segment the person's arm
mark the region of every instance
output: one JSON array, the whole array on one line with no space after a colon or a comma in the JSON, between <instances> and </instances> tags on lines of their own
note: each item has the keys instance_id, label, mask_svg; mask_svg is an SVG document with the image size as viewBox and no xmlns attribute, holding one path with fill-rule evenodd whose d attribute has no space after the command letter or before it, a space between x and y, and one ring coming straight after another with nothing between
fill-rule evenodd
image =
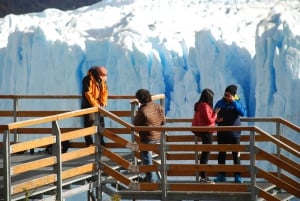
<instances>
[{"instance_id":1,"label":"person's arm","mask_svg":"<svg viewBox=\"0 0 300 201\"><path fill-rule=\"evenodd\" d=\"M93 82L91 78L87 78L89 79L84 80L83 85L84 94L88 102L90 103L91 107L98 107L99 105L98 101L96 99L93 95L92 90L92 86Z\"/></svg>"},{"instance_id":2,"label":"person's arm","mask_svg":"<svg viewBox=\"0 0 300 201\"><path fill-rule=\"evenodd\" d=\"M133 122L135 126L144 126L146 121L145 115L144 114L140 108L139 108L137 112L136 113L135 117L134 118L134 122Z\"/></svg>"},{"instance_id":3,"label":"person's arm","mask_svg":"<svg viewBox=\"0 0 300 201\"><path fill-rule=\"evenodd\" d=\"M108 98L108 87L106 82L102 81L100 82L102 82L101 85L102 88L100 92L101 94L100 100L100 104L102 107L106 107L107 106Z\"/></svg>"},{"instance_id":4,"label":"person's arm","mask_svg":"<svg viewBox=\"0 0 300 201\"><path fill-rule=\"evenodd\" d=\"M234 107L235 107L239 114L239 115L243 117L247 115L247 113L246 109L240 101L236 100L233 102Z\"/></svg>"}]
</instances>

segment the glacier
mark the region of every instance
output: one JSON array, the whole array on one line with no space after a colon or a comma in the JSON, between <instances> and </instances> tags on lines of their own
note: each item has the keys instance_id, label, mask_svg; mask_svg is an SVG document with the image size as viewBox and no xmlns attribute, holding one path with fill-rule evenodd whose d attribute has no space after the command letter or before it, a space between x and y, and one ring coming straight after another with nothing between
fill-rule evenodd
<instances>
[{"instance_id":1,"label":"glacier","mask_svg":"<svg viewBox=\"0 0 300 201\"><path fill-rule=\"evenodd\" d=\"M215 93L215 101L223 96L225 87L230 84L238 85L238 93L248 112L248 117L282 117L295 124L300 126L300 2L296 0L283 1L277 0L256 1L252 0L210 0L169 0L163 1L155 0L149 1L127 0L105 0L93 5L69 11L61 11L57 9L47 9L42 12L19 15L12 14L0 19L0 94L5 95L77 95L81 94L81 80L92 65L105 65L108 69L108 83L110 95L134 95L139 88L149 89L152 94L166 93L166 116L170 118L191 118L193 113L193 103L198 100L202 88L211 88ZM107 106L110 111L130 107L121 103ZM8 103L0 101L0 110L7 109ZM64 108L69 107L68 103L62 103L56 107ZM293 136L295 142L300 142L300 138L298 134ZM47 107L47 104L36 102L40 108ZM73 107L78 110L81 104L77 103Z\"/></svg>"},{"instance_id":2,"label":"glacier","mask_svg":"<svg viewBox=\"0 0 300 201\"><path fill-rule=\"evenodd\" d=\"M48 9L42 12L22 15L8 15L0 20L0 77L0 94L81 94L81 80L91 65L105 65L109 71L108 85L111 94L117 95L134 94L138 88L148 88L152 94L166 93L166 116L171 117L192 117L192 104L197 100L202 89L208 87L216 93L215 99L221 97L226 86L232 83L239 85L238 92L251 117L269 117L280 116L298 125L300 124L300 80L300 33L299 29L300 3L296 1L228 1L224 2L220 1L156 1L144 2L143 1L105 1L86 7L64 12L56 9ZM5 108L5 103L0 106ZM122 107L115 105L111 107Z\"/></svg>"}]
</instances>

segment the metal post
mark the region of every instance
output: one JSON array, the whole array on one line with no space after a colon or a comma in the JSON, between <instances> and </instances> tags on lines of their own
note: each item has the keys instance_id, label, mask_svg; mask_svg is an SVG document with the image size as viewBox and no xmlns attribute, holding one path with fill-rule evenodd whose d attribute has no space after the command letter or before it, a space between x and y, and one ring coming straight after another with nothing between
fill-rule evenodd
<instances>
[{"instance_id":1,"label":"metal post","mask_svg":"<svg viewBox=\"0 0 300 201\"><path fill-rule=\"evenodd\" d=\"M256 132L252 131L250 133L250 172L251 184L250 188L251 192L251 200L254 201L256 200L256 187L255 189L256 181L256 169L255 164L256 156L255 139L255 133Z\"/></svg>"},{"instance_id":2,"label":"metal post","mask_svg":"<svg viewBox=\"0 0 300 201\"><path fill-rule=\"evenodd\" d=\"M133 102L131 102L131 122L133 125L134 119L134 118L136 110L135 103ZM138 165L137 158L135 156L135 152L137 151L133 150L131 151L132 157L131 155L133 165L136 166ZM131 142L134 143L135 143L135 134L134 136L135 132L134 129L131 129ZM137 178L141 177L140 176L139 172L137 175L136 173Z\"/></svg>"},{"instance_id":3,"label":"metal post","mask_svg":"<svg viewBox=\"0 0 300 201\"><path fill-rule=\"evenodd\" d=\"M100 139L103 134L104 128L102 127L100 119L102 114L99 112L95 114L96 118L95 117L96 121L95 124L97 127L97 131L95 137L95 145L96 151L95 158L97 174L96 194L96 199L97 201L101 201L102 199L102 191L101 176L102 172L101 171L101 163L102 148L101 141ZM92 194L92 191L91 192Z\"/></svg>"},{"instance_id":4,"label":"metal post","mask_svg":"<svg viewBox=\"0 0 300 201\"><path fill-rule=\"evenodd\" d=\"M17 116L18 104L18 99L16 98L13 99L14 114L14 122L17 122L18 120ZM20 142L19 141L19 137L17 133L17 131L15 128L14 133L14 143Z\"/></svg>"},{"instance_id":5,"label":"metal post","mask_svg":"<svg viewBox=\"0 0 300 201\"><path fill-rule=\"evenodd\" d=\"M162 197L162 201L166 201L167 199L167 188L166 190L167 185L167 181L166 166L166 158L165 154L166 146L166 133L167 132L163 131L161 136L160 145L161 164L161 183Z\"/></svg>"},{"instance_id":6,"label":"metal post","mask_svg":"<svg viewBox=\"0 0 300 201\"><path fill-rule=\"evenodd\" d=\"M61 148L61 132L57 121L53 121L52 124L52 134L56 136L56 141L52 150L57 159L57 162L55 166L54 167L55 172L57 176L56 187L57 191L56 196L56 200L62 200L62 167Z\"/></svg>"},{"instance_id":7,"label":"metal post","mask_svg":"<svg viewBox=\"0 0 300 201\"><path fill-rule=\"evenodd\" d=\"M4 132L3 141L4 144L3 149L3 158L4 156L3 167L4 184L4 200L11 200L11 176L10 178L11 172L10 173L11 168L11 164L10 151L10 143L9 134L10 136L9 130L5 130Z\"/></svg>"},{"instance_id":8,"label":"metal post","mask_svg":"<svg viewBox=\"0 0 300 201\"><path fill-rule=\"evenodd\" d=\"M199 154L197 149L195 152L195 164L198 165L199 165ZM200 178L199 177L199 173L197 170L196 175L196 181L198 182ZM195 136L195 145L198 145L198 136Z\"/></svg>"},{"instance_id":9,"label":"metal post","mask_svg":"<svg viewBox=\"0 0 300 201\"><path fill-rule=\"evenodd\" d=\"M276 124L276 138L280 140L281 133L281 129L280 122L277 121ZM277 157L280 158L281 150L280 146L276 146L277 148ZM281 175L281 169L278 165L277 167L277 175L280 179Z\"/></svg>"}]
</instances>

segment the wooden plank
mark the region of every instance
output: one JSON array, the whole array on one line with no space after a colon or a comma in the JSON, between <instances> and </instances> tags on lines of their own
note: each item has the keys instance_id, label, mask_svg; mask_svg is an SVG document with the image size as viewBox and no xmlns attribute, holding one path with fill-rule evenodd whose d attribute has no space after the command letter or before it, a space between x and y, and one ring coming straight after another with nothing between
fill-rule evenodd
<instances>
[{"instance_id":1,"label":"wooden plank","mask_svg":"<svg viewBox=\"0 0 300 201\"><path fill-rule=\"evenodd\" d=\"M270 162L271 162L276 165L276 166L281 168L298 177L299 179L300 175L300 169L291 165L283 160L271 154L270 154L263 150L259 149L258 153L255 155L260 155L262 157L266 160Z\"/></svg>"},{"instance_id":2,"label":"wooden plank","mask_svg":"<svg viewBox=\"0 0 300 201\"><path fill-rule=\"evenodd\" d=\"M129 142L123 138L120 137L114 133L109 130L105 129L104 130L103 135L108 138L114 142L115 142L120 145L124 147L125 148L129 146L130 142Z\"/></svg>"},{"instance_id":3,"label":"wooden plank","mask_svg":"<svg viewBox=\"0 0 300 201\"><path fill-rule=\"evenodd\" d=\"M131 111L122 111L118 110L120 111L109 111L112 113L120 117L130 117L131 115Z\"/></svg>"},{"instance_id":4,"label":"wooden plank","mask_svg":"<svg viewBox=\"0 0 300 201\"><path fill-rule=\"evenodd\" d=\"M64 162L77 159L83 158L83 157L95 154L96 152L95 146L91 146L84 148L70 152L62 154L62 161Z\"/></svg>"},{"instance_id":5,"label":"wooden plank","mask_svg":"<svg viewBox=\"0 0 300 201\"><path fill-rule=\"evenodd\" d=\"M258 190L257 194L259 198L264 198L265 200L272 201L281 201L281 200L277 198L268 192L265 191L256 186L257 191Z\"/></svg>"},{"instance_id":6,"label":"wooden plank","mask_svg":"<svg viewBox=\"0 0 300 201\"><path fill-rule=\"evenodd\" d=\"M254 127L256 133L258 133L263 136L266 136L268 138L268 142L272 142L273 143L279 148L281 148L291 153L292 154L293 154L298 157L300 157L300 151L293 148L285 144L275 137L271 135L270 135L266 132L256 127Z\"/></svg>"},{"instance_id":7,"label":"wooden plank","mask_svg":"<svg viewBox=\"0 0 300 201\"><path fill-rule=\"evenodd\" d=\"M197 145L189 144L191 145L182 144L174 145L172 144L167 146L167 151L199 151L203 150L208 151L230 151L243 152L248 151L247 147L249 147L246 145L226 144L218 145L212 144L206 145L208 144L202 145Z\"/></svg>"},{"instance_id":8,"label":"wooden plank","mask_svg":"<svg viewBox=\"0 0 300 201\"><path fill-rule=\"evenodd\" d=\"M166 141L169 142L195 142L195 135L191 134L192 135L166 135ZM266 136L256 135L255 137L255 141L268 141L268 138ZM248 142L249 144L250 138L250 137L251 136L243 134L245 135L241 135L241 142ZM217 142L217 136L215 135L213 135L213 141L216 142ZM200 137L198 140L198 144L202 144L201 139Z\"/></svg>"},{"instance_id":9,"label":"wooden plank","mask_svg":"<svg viewBox=\"0 0 300 201\"><path fill-rule=\"evenodd\" d=\"M85 114L91 113L98 112L98 108L97 107L94 107L90 108L79 110L68 112L50 116L32 119L8 124L9 129L16 129L18 128L30 126L44 123L48 123L53 121L62 120L67 118L81 116Z\"/></svg>"},{"instance_id":10,"label":"wooden plank","mask_svg":"<svg viewBox=\"0 0 300 201\"><path fill-rule=\"evenodd\" d=\"M17 165L11 168L11 172L12 176L33 170L36 170L40 168L48 166L53 165L56 163L56 157L52 156L49 157L44 159L40 159L35 161L28 162Z\"/></svg>"},{"instance_id":11,"label":"wooden plank","mask_svg":"<svg viewBox=\"0 0 300 201\"><path fill-rule=\"evenodd\" d=\"M138 150L141 151L153 151L157 153L159 153L160 148L160 144L138 144Z\"/></svg>"},{"instance_id":12,"label":"wooden plank","mask_svg":"<svg viewBox=\"0 0 300 201\"><path fill-rule=\"evenodd\" d=\"M291 184L285 181L284 181L268 172L263 170L259 168L257 168L257 175L258 175L262 178L264 178L269 181L269 182L274 184L278 186L279 188L283 189L288 192L296 196L296 197L300 197L300 186L298 182L298 185L294 186Z\"/></svg>"},{"instance_id":13,"label":"wooden plank","mask_svg":"<svg viewBox=\"0 0 300 201\"><path fill-rule=\"evenodd\" d=\"M16 132L19 134L52 134L52 128L40 128L34 127L36 128L20 128L16 129ZM80 128L73 128L60 128L61 130L61 132L69 132Z\"/></svg>"},{"instance_id":14,"label":"wooden plank","mask_svg":"<svg viewBox=\"0 0 300 201\"><path fill-rule=\"evenodd\" d=\"M14 111L2 111L4 110L0 111L0 117L13 117L14 115Z\"/></svg>"},{"instance_id":15,"label":"wooden plank","mask_svg":"<svg viewBox=\"0 0 300 201\"><path fill-rule=\"evenodd\" d=\"M25 191L32 190L30 189L35 189L42 186L54 183L56 180L56 176L55 174L52 174L45 176L35 179L34 179L14 185L11 188L11 193L14 194L21 193Z\"/></svg>"},{"instance_id":16,"label":"wooden plank","mask_svg":"<svg viewBox=\"0 0 300 201\"><path fill-rule=\"evenodd\" d=\"M160 171L159 166L157 165L140 165L138 168L140 173L141 172L145 172L143 173L147 172L156 171Z\"/></svg>"},{"instance_id":17,"label":"wooden plank","mask_svg":"<svg viewBox=\"0 0 300 201\"><path fill-rule=\"evenodd\" d=\"M220 183L212 184L193 183L187 183L183 184L180 183L176 184L171 184L167 185L170 187L168 189L172 191L208 191L227 192L248 192L248 188L249 188L247 184L242 184L228 183L218 184Z\"/></svg>"},{"instance_id":18,"label":"wooden plank","mask_svg":"<svg viewBox=\"0 0 300 201\"><path fill-rule=\"evenodd\" d=\"M102 154L110 159L121 166L122 167L128 170L129 170L129 169L131 165L131 163L127 161L127 160L123 158L119 155L114 153L108 149L104 147L102 149Z\"/></svg>"},{"instance_id":19,"label":"wooden plank","mask_svg":"<svg viewBox=\"0 0 300 201\"><path fill-rule=\"evenodd\" d=\"M148 191L161 190L160 184L158 183L154 183L142 182L138 184L138 189L141 191Z\"/></svg>"},{"instance_id":20,"label":"wooden plank","mask_svg":"<svg viewBox=\"0 0 300 201\"><path fill-rule=\"evenodd\" d=\"M204 164L197 164L199 165L193 164L167 164L166 166L168 171L178 172L180 176L181 171L182 172L199 172L203 171L210 172L248 172L248 166L242 165L226 165L218 164L220 165Z\"/></svg>"},{"instance_id":21,"label":"wooden plank","mask_svg":"<svg viewBox=\"0 0 300 201\"><path fill-rule=\"evenodd\" d=\"M120 182L126 185L127 186L131 186L129 185L133 182L132 181L122 174L115 170L110 167L104 163L101 162L101 163L103 166L102 168L103 172L104 172L116 179Z\"/></svg>"},{"instance_id":22,"label":"wooden plank","mask_svg":"<svg viewBox=\"0 0 300 201\"><path fill-rule=\"evenodd\" d=\"M296 143L291 141L285 137L283 136L281 136L279 137L280 141L281 141L287 145L291 147L296 150L300 150L300 145Z\"/></svg>"},{"instance_id":23,"label":"wooden plank","mask_svg":"<svg viewBox=\"0 0 300 201\"><path fill-rule=\"evenodd\" d=\"M298 187L300 188L299 183L299 181L293 179L289 176L288 176L285 174L281 172L279 176L278 173L279 172L268 172L271 174L275 177L278 177L278 175L280 179L288 183L293 186Z\"/></svg>"},{"instance_id":24,"label":"wooden plank","mask_svg":"<svg viewBox=\"0 0 300 201\"><path fill-rule=\"evenodd\" d=\"M106 129L116 134L131 134L131 129L129 128L116 128L106 127Z\"/></svg>"},{"instance_id":25,"label":"wooden plank","mask_svg":"<svg viewBox=\"0 0 300 201\"><path fill-rule=\"evenodd\" d=\"M42 111L16 111L16 116L19 117L43 117L52 115L56 115L61 113L70 112L70 111L63 110L49 111L44 110Z\"/></svg>"},{"instance_id":26,"label":"wooden plank","mask_svg":"<svg viewBox=\"0 0 300 201\"><path fill-rule=\"evenodd\" d=\"M97 127L95 126L90 126L92 127L83 128L72 131L67 132L63 133L62 133L61 137L61 141L63 141L75 139L89 135L92 135L96 133L97 131Z\"/></svg>"},{"instance_id":27,"label":"wooden plank","mask_svg":"<svg viewBox=\"0 0 300 201\"><path fill-rule=\"evenodd\" d=\"M66 170L62 172L62 179L66 179L76 176L83 175L81 174L91 173L96 170L96 165L93 161L92 163L89 163L81 166Z\"/></svg>"},{"instance_id":28,"label":"wooden plank","mask_svg":"<svg viewBox=\"0 0 300 201\"><path fill-rule=\"evenodd\" d=\"M53 144L57 141L56 140L55 136L50 136L48 137L44 137L42 138L29 141L18 143L11 145L11 154L27 150L34 148L40 147L48 145Z\"/></svg>"}]
</instances>

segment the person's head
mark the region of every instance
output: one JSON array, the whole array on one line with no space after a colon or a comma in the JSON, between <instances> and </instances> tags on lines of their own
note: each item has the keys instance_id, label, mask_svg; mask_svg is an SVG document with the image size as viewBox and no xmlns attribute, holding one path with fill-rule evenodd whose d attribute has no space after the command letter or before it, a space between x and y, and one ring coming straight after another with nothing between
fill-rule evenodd
<instances>
[{"instance_id":1,"label":"person's head","mask_svg":"<svg viewBox=\"0 0 300 201\"><path fill-rule=\"evenodd\" d=\"M98 66L96 69L99 76L101 80L106 81L107 79L107 73L108 73L106 68L102 66Z\"/></svg>"},{"instance_id":2,"label":"person's head","mask_svg":"<svg viewBox=\"0 0 300 201\"><path fill-rule=\"evenodd\" d=\"M213 106L213 99L214 93L211 89L205 88L201 93L201 94L200 98L196 104L195 103L194 109L196 112L197 104L197 103L204 102L211 106L212 108Z\"/></svg>"},{"instance_id":3,"label":"person's head","mask_svg":"<svg viewBox=\"0 0 300 201\"><path fill-rule=\"evenodd\" d=\"M145 89L139 89L136 93L136 95L135 95L138 100L141 104L144 104L152 101L152 99L151 95L149 91Z\"/></svg>"},{"instance_id":4,"label":"person's head","mask_svg":"<svg viewBox=\"0 0 300 201\"><path fill-rule=\"evenodd\" d=\"M107 73L108 73L107 69L103 66L94 66L90 68L89 73L90 71L96 80L100 79L104 81L108 80L107 79Z\"/></svg>"},{"instance_id":5,"label":"person's head","mask_svg":"<svg viewBox=\"0 0 300 201\"><path fill-rule=\"evenodd\" d=\"M239 88L235 85L233 84L228 86L227 86L224 93L224 98L228 101L233 101L235 99L237 92L237 88Z\"/></svg>"}]
</instances>

